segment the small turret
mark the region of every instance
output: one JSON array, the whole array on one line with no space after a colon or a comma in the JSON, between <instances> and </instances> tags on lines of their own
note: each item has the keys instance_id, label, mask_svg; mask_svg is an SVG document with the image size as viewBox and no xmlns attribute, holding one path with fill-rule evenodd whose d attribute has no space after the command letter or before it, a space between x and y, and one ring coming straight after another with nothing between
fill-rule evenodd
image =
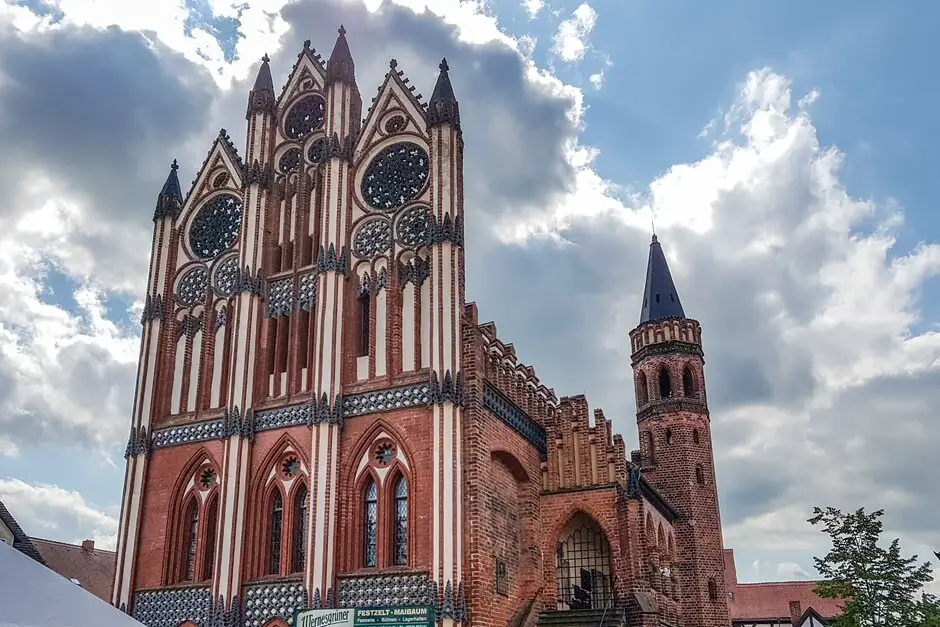
<instances>
[{"instance_id":1,"label":"small turret","mask_svg":"<svg viewBox=\"0 0 940 627\"><path fill-rule=\"evenodd\" d=\"M276 102L272 75L269 64L270 59L266 53L262 58L262 63L260 67L253 87L249 95L249 101L246 119L254 113L260 112L273 114L275 110Z\"/></svg>"},{"instance_id":2,"label":"small turret","mask_svg":"<svg viewBox=\"0 0 940 627\"><path fill-rule=\"evenodd\" d=\"M342 24L338 30L338 36L332 52L327 62L326 83L341 82L351 84L355 84L355 68L351 53L345 36L346 31Z\"/></svg>"},{"instance_id":3,"label":"small turret","mask_svg":"<svg viewBox=\"0 0 940 627\"><path fill-rule=\"evenodd\" d=\"M170 172L158 196L153 219L156 221L162 218L168 217L174 219L177 217L182 206L183 198L177 171L179 167L175 158L172 163Z\"/></svg>"},{"instance_id":4,"label":"small turret","mask_svg":"<svg viewBox=\"0 0 940 627\"><path fill-rule=\"evenodd\" d=\"M445 57L439 65L440 73L428 106L428 121L429 127L445 124L449 124L460 130L459 106L449 76L449 67Z\"/></svg>"},{"instance_id":5,"label":"small turret","mask_svg":"<svg viewBox=\"0 0 940 627\"><path fill-rule=\"evenodd\" d=\"M656 235L653 234L650 247L645 287L640 319L640 324L670 318L684 319L685 315L663 251Z\"/></svg>"}]
</instances>

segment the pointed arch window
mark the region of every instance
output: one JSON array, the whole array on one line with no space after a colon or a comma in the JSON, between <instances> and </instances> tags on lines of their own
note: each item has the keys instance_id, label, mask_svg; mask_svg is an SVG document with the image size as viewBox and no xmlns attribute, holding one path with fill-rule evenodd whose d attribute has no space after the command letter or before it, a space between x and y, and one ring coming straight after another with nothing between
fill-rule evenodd
<instances>
[{"instance_id":1,"label":"pointed arch window","mask_svg":"<svg viewBox=\"0 0 940 627\"><path fill-rule=\"evenodd\" d=\"M690 398L695 396L695 391L694 378L692 370L689 366L685 366L683 373L683 395Z\"/></svg>"},{"instance_id":2,"label":"pointed arch window","mask_svg":"<svg viewBox=\"0 0 940 627\"><path fill-rule=\"evenodd\" d=\"M695 470L696 482L700 485L705 485L705 479L703 467L701 464L696 464Z\"/></svg>"},{"instance_id":3,"label":"pointed arch window","mask_svg":"<svg viewBox=\"0 0 940 627\"><path fill-rule=\"evenodd\" d=\"M648 383L647 378L644 372L640 372L637 381L636 397L638 406L642 407L649 403Z\"/></svg>"},{"instance_id":4,"label":"pointed arch window","mask_svg":"<svg viewBox=\"0 0 940 627\"><path fill-rule=\"evenodd\" d=\"M378 491L377 486L374 480L370 478L364 490L363 529L363 567L375 567L377 562L378 500Z\"/></svg>"},{"instance_id":5,"label":"pointed arch window","mask_svg":"<svg viewBox=\"0 0 940 627\"><path fill-rule=\"evenodd\" d=\"M394 516L393 539L393 565L398 566L404 566L408 564L408 536L409 528L408 495L408 486L407 479L403 476L399 476L394 489Z\"/></svg>"},{"instance_id":6,"label":"pointed arch window","mask_svg":"<svg viewBox=\"0 0 940 627\"><path fill-rule=\"evenodd\" d=\"M268 544L269 555L268 574L279 574L281 561L281 539L283 516L283 500L280 491L275 490L272 494L269 519L270 519L270 526Z\"/></svg>"},{"instance_id":7,"label":"pointed arch window","mask_svg":"<svg viewBox=\"0 0 940 627\"><path fill-rule=\"evenodd\" d=\"M359 321L360 325L359 332L359 356L368 356L370 349L370 318L371 296L370 290L366 287L358 296L359 314Z\"/></svg>"},{"instance_id":8,"label":"pointed arch window","mask_svg":"<svg viewBox=\"0 0 940 627\"><path fill-rule=\"evenodd\" d=\"M660 398L665 399L672 397L671 381L669 372L667 368L664 367L659 370L658 380L659 394Z\"/></svg>"},{"instance_id":9,"label":"pointed arch window","mask_svg":"<svg viewBox=\"0 0 940 627\"><path fill-rule=\"evenodd\" d=\"M212 496L207 509L206 522L205 549L204 548L202 578L205 580L211 579L213 575L218 518L218 508L219 500L218 496Z\"/></svg>"},{"instance_id":10,"label":"pointed arch window","mask_svg":"<svg viewBox=\"0 0 940 627\"><path fill-rule=\"evenodd\" d=\"M191 500L186 512L186 530L185 557L183 579L186 581L194 581L198 540L199 516L199 510L197 501L194 496Z\"/></svg>"},{"instance_id":11,"label":"pointed arch window","mask_svg":"<svg viewBox=\"0 0 940 627\"><path fill-rule=\"evenodd\" d=\"M693 443L695 444L699 444L700 442L700 437L699 432L697 429L693 429Z\"/></svg>"},{"instance_id":12,"label":"pointed arch window","mask_svg":"<svg viewBox=\"0 0 940 627\"><path fill-rule=\"evenodd\" d=\"M302 572L305 566L306 538L307 504L308 491L305 485L301 485L294 496L293 511L293 530L291 566L291 572Z\"/></svg>"}]
</instances>

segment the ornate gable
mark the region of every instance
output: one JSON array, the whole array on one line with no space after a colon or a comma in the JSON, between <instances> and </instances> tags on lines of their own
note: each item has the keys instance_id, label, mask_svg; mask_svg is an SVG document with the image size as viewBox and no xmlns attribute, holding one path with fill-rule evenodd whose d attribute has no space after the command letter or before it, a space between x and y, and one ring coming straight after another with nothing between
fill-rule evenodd
<instances>
[{"instance_id":1,"label":"ornate gable","mask_svg":"<svg viewBox=\"0 0 940 627\"><path fill-rule=\"evenodd\" d=\"M425 107L421 100L421 95L415 93L415 88L398 68L397 60L391 59L390 64L390 71L386 74L385 79L371 105L357 143L356 151L357 159L361 159L370 147L388 137L399 134L413 134L427 139L427 123Z\"/></svg>"},{"instance_id":2,"label":"ornate gable","mask_svg":"<svg viewBox=\"0 0 940 627\"><path fill-rule=\"evenodd\" d=\"M278 110L283 111L282 107L292 100L302 92L313 90L322 91L325 85L326 73L322 58L310 45L310 40L305 40L304 46L297 59L277 101Z\"/></svg>"}]
</instances>

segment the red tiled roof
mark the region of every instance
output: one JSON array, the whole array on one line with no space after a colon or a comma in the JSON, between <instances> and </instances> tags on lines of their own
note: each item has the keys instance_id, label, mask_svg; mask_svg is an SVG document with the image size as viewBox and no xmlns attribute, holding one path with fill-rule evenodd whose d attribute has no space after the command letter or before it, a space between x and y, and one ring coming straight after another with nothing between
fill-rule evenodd
<instances>
[{"instance_id":1,"label":"red tiled roof","mask_svg":"<svg viewBox=\"0 0 940 627\"><path fill-rule=\"evenodd\" d=\"M35 538L31 538L32 542L49 568L67 579L74 579L89 592L109 603L112 589L116 560L116 553L92 547L88 550L82 546Z\"/></svg>"},{"instance_id":2,"label":"red tiled roof","mask_svg":"<svg viewBox=\"0 0 940 627\"><path fill-rule=\"evenodd\" d=\"M729 595L729 609L733 621L755 621L772 619L791 620L790 602L799 601L802 614L811 608L826 620L841 615L842 601L822 598L813 592L816 585L815 581L764 582L760 583L738 583L734 563L733 550L725 549L726 584Z\"/></svg>"}]
</instances>

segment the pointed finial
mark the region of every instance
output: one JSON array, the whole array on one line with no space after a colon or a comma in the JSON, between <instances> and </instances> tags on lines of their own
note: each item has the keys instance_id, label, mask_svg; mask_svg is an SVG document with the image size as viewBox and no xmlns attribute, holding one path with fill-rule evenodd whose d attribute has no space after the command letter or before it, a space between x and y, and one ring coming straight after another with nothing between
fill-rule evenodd
<instances>
[{"instance_id":1,"label":"pointed finial","mask_svg":"<svg viewBox=\"0 0 940 627\"><path fill-rule=\"evenodd\" d=\"M651 211L651 220L652 238L652 242L655 242L659 240L657 240L655 223L655 215L656 214Z\"/></svg>"},{"instance_id":2,"label":"pointed finial","mask_svg":"<svg viewBox=\"0 0 940 627\"><path fill-rule=\"evenodd\" d=\"M262 58L262 62L266 64L270 62L270 59L267 53L265 53Z\"/></svg>"},{"instance_id":3,"label":"pointed finial","mask_svg":"<svg viewBox=\"0 0 940 627\"><path fill-rule=\"evenodd\" d=\"M338 30L338 34L342 36L343 36L346 34L346 30L342 24L341 24Z\"/></svg>"},{"instance_id":4,"label":"pointed finial","mask_svg":"<svg viewBox=\"0 0 940 627\"><path fill-rule=\"evenodd\" d=\"M303 47L304 51L309 51L311 48L311 41L310 39L306 39L303 43Z\"/></svg>"},{"instance_id":5,"label":"pointed finial","mask_svg":"<svg viewBox=\"0 0 940 627\"><path fill-rule=\"evenodd\" d=\"M172 162L171 166L171 170L176 171L179 169L178 163L176 159L175 158Z\"/></svg>"},{"instance_id":6,"label":"pointed finial","mask_svg":"<svg viewBox=\"0 0 940 627\"><path fill-rule=\"evenodd\" d=\"M442 60L440 64L439 63L439 68L442 72L446 72L450 69L447 63L446 58L442 58Z\"/></svg>"},{"instance_id":7,"label":"pointed finial","mask_svg":"<svg viewBox=\"0 0 940 627\"><path fill-rule=\"evenodd\" d=\"M654 232L652 235L651 243L653 244L658 243L658 238L656 234Z\"/></svg>"},{"instance_id":8,"label":"pointed finial","mask_svg":"<svg viewBox=\"0 0 940 627\"><path fill-rule=\"evenodd\" d=\"M398 64L397 60L393 58L389 60L389 66L391 70L395 70L397 68Z\"/></svg>"}]
</instances>

